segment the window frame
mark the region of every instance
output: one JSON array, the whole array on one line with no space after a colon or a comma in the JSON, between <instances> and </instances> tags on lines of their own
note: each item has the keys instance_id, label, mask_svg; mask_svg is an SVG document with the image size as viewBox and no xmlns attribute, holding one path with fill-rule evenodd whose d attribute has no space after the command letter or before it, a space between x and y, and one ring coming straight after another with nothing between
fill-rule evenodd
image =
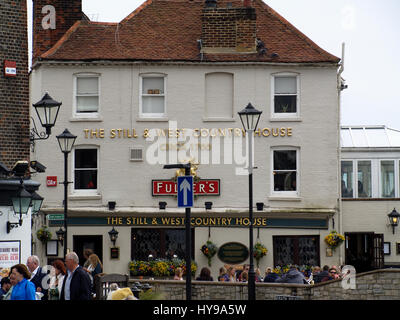
<instances>
[{"instance_id":1,"label":"window frame","mask_svg":"<svg viewBox=\"0 0 400 320\"><path fill-rule=\"evenodd\" d=\"M300 197L300 186L301 188L300 181L300 147L286 146L276 146L271 148L271 154L270 159L271 163L270 178L271 183L270 192L271 197L281 197L296 198ZM296 151L296 191L275 191L274 178L274 151ZM285 171L294 171L292 170L282 170Z\"/></svg>"},{"instance_id":2,"label":"window frame","mask_svg":"<svg viewBox=\"0 0 400 320\"><path fill-rule=\"evenodd\" d=\"M100 150L99 146L95 145L78 145L80 146L75 146L72 151L71 163L71 167L72 173L71 172L72 191L72 195L86 196L90 196L97 195L99 194L100 187L99 189L100 184L99 169L99 156ZM97 152L97 169L96 167L97 173L97 189L76 189L75 186L75 170L76 172L75 163L75 154L76 150L88 150L91 149L95 149ZM90 170L94 170L91 167Z\"/></svg>"},{"instance_id":3,"label":"window frame","mask_svg":"<svg viewBox=\"0 0 400 320\"><path fill-rule=\"evenodd\" d=\"M398 198L399 196L399 177L398 164L399 160L397 159L381 158L383 159L379 159L378 164L378 197L382 199L389 199ZM383 161L391 161L393 162L394 170L394 193L393 197L383 197L382 192L382 186L383 188L382 179L382 173L381 166Z\"/></svg>"},{"instance_id":4,"label":"window frame","mask_svg":"<svg viewBox=\"0 0 400 320\"><path fill-rule=\"evenodd\" d=\"M161 73L141 73L139 76L139 118L166 118L167 116L167 102L166 104L167 98L167 74ZM164 112L162 113L144 113L143 110L143 97L150 97L153 96L164 97ZM143 91L143 83L145 78L162 78L163 80L163 93L161 94L144 94Z\"/></svg>"},{"instance_id":5,"label":"window frame","mask_svg":"<svg viewBox=\"0 0 400 320\"><path fill-rule=\"evenodd\" d=\"M99 117L101 108L101 75L100 73L96 73L92 72L94 73L75 73L73 76L73 118L80 118L78 119L86 118L90 119L97 118ZM97 78L98 80L98 90L97 94L98 100L98 107L96 112L78 112L77 107L78 109L77 97L78 99L78 87L77 89L78 78ZM93 95L79 95L82 96L95 96Z\"/></svg>"},{"instance_id":6,"label":"window frame","mask_svg":"<svg viewBox=\"0 0 400 320\"><path fill-rule=\"evenodd\" d=\"M300 94L301 90L300 85L300 73L294 72L282 72L278 73L271 74L271 98L270 102L271 110L271 120L278 119L296 119L300 118ZM296 112L284 113L279 113L275 112L275 79L281 77L296 77ZM276 96L283 95L283 94L279 94ZM288 95L294 95L293 93Z\"/></svg>"}]
</instances>

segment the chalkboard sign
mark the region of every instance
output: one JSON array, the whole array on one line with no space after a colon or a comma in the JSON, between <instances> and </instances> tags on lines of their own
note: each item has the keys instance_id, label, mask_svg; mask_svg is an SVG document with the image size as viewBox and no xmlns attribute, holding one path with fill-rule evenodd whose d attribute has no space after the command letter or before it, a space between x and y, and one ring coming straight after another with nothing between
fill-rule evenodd
<instances>
[{"instance_id":1,"label":"chalkboard sign","mask_svg":"<svg viewBox=\"0 0 400 320\"><path fill-rule=\"evenodd\" d=\"M244 262L248 257L249 256L249 252L248 248L244 245L240 243L236 242L231 242L223 244L219 249L218 252L218 256L220 260L226 263L231 264L235 264Z\"/></svg>"}]
</instances>

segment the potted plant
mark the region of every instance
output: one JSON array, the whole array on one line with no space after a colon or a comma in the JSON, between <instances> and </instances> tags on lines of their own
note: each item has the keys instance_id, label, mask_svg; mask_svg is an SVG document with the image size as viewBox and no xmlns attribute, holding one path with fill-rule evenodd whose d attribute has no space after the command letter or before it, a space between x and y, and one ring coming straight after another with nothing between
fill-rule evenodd
<instances>
[{"instance_id":1,"label":"potted plant","mask_svg":"<svg viewBox=\"0 0 400 320\"><path fill-rule=\"evenodd\" d=\"M212 242L209 239L201 248L202 253L207 257L208 261L208 264L211 268L211 261L212 257L216 254L218 249L216 245Z\"/></svg>"},{"instance_id":2,"label":"potted plant","mask_svg":"<svg viewBox=\"0 0 400 320\"><path fill-rule=\"evenodd\" d=\"M47 241L51 240L52 236L52 235L47 226L42 226L37 232L36 234L38 239L43 243L47 243Z\"/></svg>"},{"instance_id":3,"label":"potted plant","mask_svg":"<svg viewBox=\"0 0 400 320\"><path fill-rule=\"evenodd\" d=\"M267 253L268 251L264 245L259 242L258 242L254 245L253 252L254 258L256 259L257 263L257 267L259 267L259 263L260 259L264 257Z\"/></svg>"},{"instance_id":4,"label":"potted plant","mask_svg":"<svg viewBox=\"0 0 400 320\"><path fill-rule=\"evenodd\" d=\"M334 230L332 230L324 239L329 248L333 250L333 251L341 244L342 244L345 239L345 237Z\"/></svg>"}]
</instances>

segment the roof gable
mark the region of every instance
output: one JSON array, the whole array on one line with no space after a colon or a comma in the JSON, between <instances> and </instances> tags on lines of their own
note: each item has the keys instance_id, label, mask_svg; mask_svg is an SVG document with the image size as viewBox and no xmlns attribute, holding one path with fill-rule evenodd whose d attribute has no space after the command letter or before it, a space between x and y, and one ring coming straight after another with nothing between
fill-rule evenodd
<instances>
[{"instance_id":1,"label":"roof gable","mask_svg":"<svg viewBox=\"0 0 400 320\"><path fill-rule=\"evenodd\" d=\"M330 54L319 47L261 0L254 0L253 4L256 14L256 37L261 40L267 49L263 55L258 52L246 53L207 53L201 54L197 39L202 39L202 15L204 7L204 0L148 0L119 23L107 23L83 21L74 25L60 41L51 49L41 56L41 59L52 60L141 60L164 61L253 62L302 63L317 63L321 62L338 63L340 59ZM242 1L234 0L218 0L218 7L227 7L229 2L235 7L242 7Z\"/></svg>"}]
</instances>

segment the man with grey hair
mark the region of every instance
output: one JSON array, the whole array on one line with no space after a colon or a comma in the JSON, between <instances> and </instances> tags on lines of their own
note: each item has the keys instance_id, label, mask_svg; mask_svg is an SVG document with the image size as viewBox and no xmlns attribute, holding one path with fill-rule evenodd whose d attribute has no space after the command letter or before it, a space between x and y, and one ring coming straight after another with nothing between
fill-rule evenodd
<instances>
[{"instance_id":1,"label":"man with grey hair","mask_svg":"<svg viewBox=\"0 0 400 320\"><path fill-rule=\"evenodd\" d=\"M33 255L27 258L27 267L31 274L31 277L30 282L32 282L35 286L36 292L41 292L43 295L41 299L42 300L48 300L48 287L47 283L43 283L43 279L46 277L46 273L44 272L40 266L40 262L39 258L35 255Z\"/></svg>"},{"instance_id":2,"label":"man with grey hair","mask_svg":"<svg viewBox=\"0 0 400 320\"><path fill-rule=\"evenodd\" d=\"M91 281L88 275L79 264L79 260L78 255L74 252L69 252L65 257L65 262L67 270L67 274L66 278L63 283L60 300L90 300L91 286Z\"/></svg>"}]
</instances>

